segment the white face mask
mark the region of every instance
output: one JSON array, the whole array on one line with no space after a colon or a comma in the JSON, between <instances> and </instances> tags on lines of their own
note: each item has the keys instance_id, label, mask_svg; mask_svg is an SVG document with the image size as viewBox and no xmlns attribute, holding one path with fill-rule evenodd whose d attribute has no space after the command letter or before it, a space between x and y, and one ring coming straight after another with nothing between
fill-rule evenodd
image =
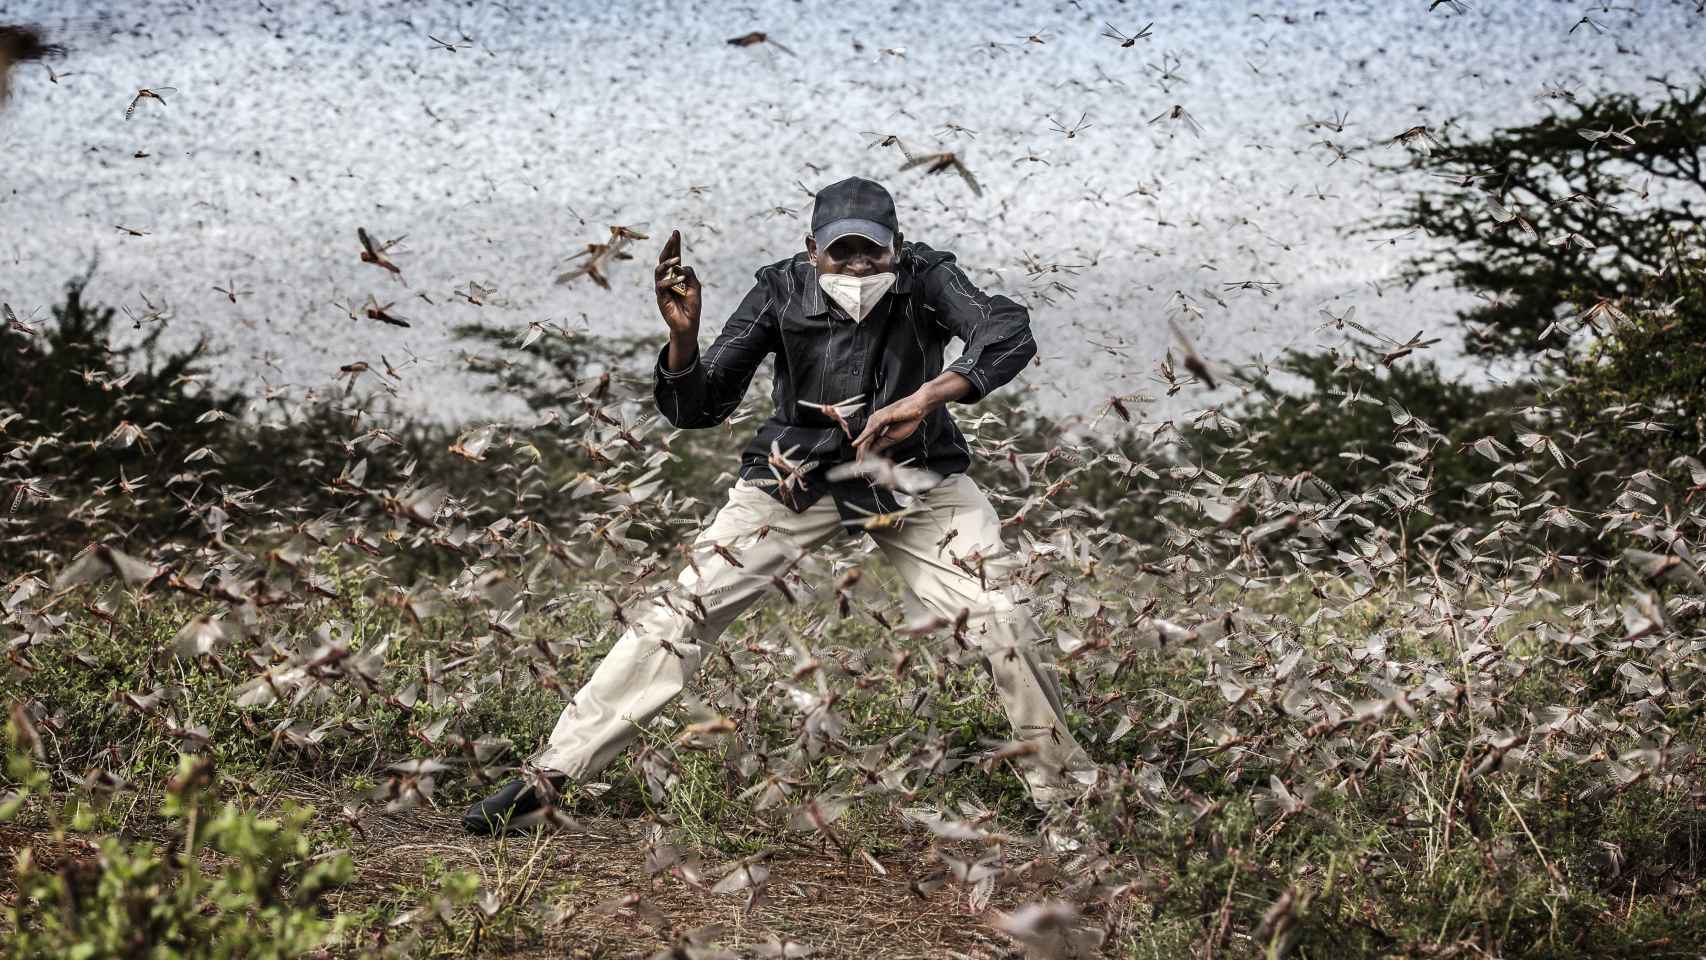
<instances>
[{"instance_id":1,"label":"white face mask","mask_svg":"<svg viewBox=\"0 0 1706 960\"><path fill-rule=\"evenodd\" d=\"M895 283L896 275L893 271L860 277L841 274L821 274L818 279L823 290L857 322L863 320Z\"/></svg>"}]
</instances>

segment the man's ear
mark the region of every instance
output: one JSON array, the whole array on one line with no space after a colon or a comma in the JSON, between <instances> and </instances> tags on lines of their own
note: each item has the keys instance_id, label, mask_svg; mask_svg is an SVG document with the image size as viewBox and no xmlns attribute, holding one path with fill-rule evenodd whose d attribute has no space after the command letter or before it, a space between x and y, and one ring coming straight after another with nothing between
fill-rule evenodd
<instances>
[{"instance_id":1,"label":"man's ear","mask_svg":"<svg viewBox=\"0 0 1706 960\"><path fill-rule=\"evenodd\" d=\"M806 250L809 258L815 260L817 253L815 238L809 232L805 237Z\"/></svg>"},{"instance_id":2,"label":"man's ear","mask_svg":"<svg viewBox=\"0 0 1706 960\"><path fill-rule=\"evenodd\" d=\"M898 259L903 251L904 235L897 229L894 233L894 249L895 255Z\"/></svg>"}]
</instances>

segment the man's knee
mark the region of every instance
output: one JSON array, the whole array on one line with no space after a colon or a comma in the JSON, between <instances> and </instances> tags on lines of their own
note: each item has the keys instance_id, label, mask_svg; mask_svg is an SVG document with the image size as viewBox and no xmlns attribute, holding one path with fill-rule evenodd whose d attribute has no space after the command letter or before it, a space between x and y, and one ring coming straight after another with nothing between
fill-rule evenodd
<instances>
[{"instance_id":1,"label":"man's knee","mask_svg":"<svg viewBox=\"0 0 1706 960\"><path fill-rule=\"evenodd\" d=\"M962 609L969 610L975 622L979 620L1012 624L1027 616L1028 612L1017 603L1009 591L990 587L989 589L974 589L958 593L956 600ZM958 610L951 610L949 615L957 614Z\"/></svg>"},{"instance_id":2,"label":"man's knee","mask_svg":"<svg viewBox=\"0 0 1706 960\"><path fill-rule=\"evenodd\" d=\"M654 597L645 604L643 615L629 625L628 631L638 643L638 655L645 656L658 651L690 660L689 667L695 667L700 657L700 645L715 639L713 628L702 606L694 602L694 597L683 591L676 591L671 594Z\"/></svg>"}]
</instances>

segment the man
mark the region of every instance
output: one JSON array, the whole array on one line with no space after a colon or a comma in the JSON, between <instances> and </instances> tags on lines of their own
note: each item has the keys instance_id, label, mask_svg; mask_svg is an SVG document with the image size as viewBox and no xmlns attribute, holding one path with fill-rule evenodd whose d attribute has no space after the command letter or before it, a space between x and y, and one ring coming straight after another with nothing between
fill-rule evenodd
<instances>
[{"instance_id":1,"label":"man","mask_svg":"<svg viewBox=\"0 0 1706 960\"><path fill-rule=\"evenodd\" d=\"M680 265L678 230L666 242L655 269L656 303L671 333L655 370L655 398L662 414L678 428L709 428L724 422L741 402L760 363L775 356L774 413L743 452L737 481L710 524L699 534L673 594L651 600L644 615L622 635L563 712L544 749L531 758L532 776L512 782L468 810L463 822L471 833L493 833L538 823L560 786L594 776L682 691L711 643L800 556L840 534L872 537L924 607L951 620L969 612L966 630L986 658L1016 738L1037 744L1023 756L1026 783L1039 807L1065 800L1094 780L1094 766L1068 731L1055 674L1035 654L1041 632L1007 581L1020 562L1002 542L999 517L987 498L966 473L971 451L946 404L971 404L1011 380L1037 353L1024 306L978 290L947 252L903 241L892 197L878 182L849 177L818 192L804 252L757 270L756 281L707 352L698 349L702 289L691 267ZM944 368L943 347L955 336L965 343L961 356ZM909 465L902 471L863 469L894 461ZM904 510L895 483L915 495Z\"/></svg>"}]
</instances>

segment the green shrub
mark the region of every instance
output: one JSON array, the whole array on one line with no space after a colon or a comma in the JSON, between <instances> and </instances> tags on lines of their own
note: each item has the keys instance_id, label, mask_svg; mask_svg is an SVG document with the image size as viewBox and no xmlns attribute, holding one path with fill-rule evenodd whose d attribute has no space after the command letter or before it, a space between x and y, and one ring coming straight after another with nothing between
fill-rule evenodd
<instances>
[{"instance_id":1,"label":"green shrub","mask_svg":"<svg viewBox=\"0 0 1706 960\"><path fill-rule=\"evenodd\" d=\"M25 846L14 853L15 890L0 937L0 949L10 958L251 958L257 960L303 956L337 939L350 920L327 914L322 895L351 878L352 862L342 853L317 859L304 827L313 809L287 805L280 819L266 819L227 803L214 809L202 797L214 781L211 760L185 756L160 809L168 827L165 843L104 837L93 848L63 842L64 832L56 829L39 834L53 846L57 866L43 865L33 847ZM14 747L8 772L26 791L40 787L28 757ZM5 813L15 817L21 805L13 803Z\"/></svg>"}]
</instances>

